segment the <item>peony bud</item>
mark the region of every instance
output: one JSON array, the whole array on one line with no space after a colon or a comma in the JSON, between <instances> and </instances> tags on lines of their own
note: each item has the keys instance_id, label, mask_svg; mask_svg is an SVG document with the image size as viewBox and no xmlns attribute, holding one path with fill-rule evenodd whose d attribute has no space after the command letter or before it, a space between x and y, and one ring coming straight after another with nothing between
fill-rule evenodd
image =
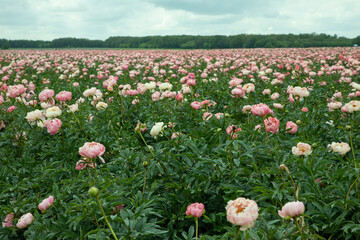
<instances>
[{"instance_id":1,"label":"peony bud","mask_svg":"<svg viewBox=\"0 0 360 240\"><path fill-rule=\"evenodd\" d=\"M91 187L88 191L88 192L90 196L95 198L98 194L99 189L95 187Z\"/></svg>"}]
</instances>

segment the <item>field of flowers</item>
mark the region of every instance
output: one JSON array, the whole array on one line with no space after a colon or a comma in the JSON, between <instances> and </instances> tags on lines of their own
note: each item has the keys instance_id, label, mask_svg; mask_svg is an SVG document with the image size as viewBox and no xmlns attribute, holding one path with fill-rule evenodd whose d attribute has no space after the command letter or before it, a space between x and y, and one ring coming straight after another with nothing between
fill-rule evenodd
<instances>
[{"instance_id":1,"label":"field of flowers","mask_svg":"<svg viewBox=\"0 0 360 240\"><path fill-rule=\"evenodd\" d=\"M8 50L0 52L0 215L2 221L0 239L248 239L360 239L360 160L360 48L313 48L304 49L199 50L189 51L163 50L152 51L58 50L45 51L27 50Z\"/></svg>"}]
</instances>

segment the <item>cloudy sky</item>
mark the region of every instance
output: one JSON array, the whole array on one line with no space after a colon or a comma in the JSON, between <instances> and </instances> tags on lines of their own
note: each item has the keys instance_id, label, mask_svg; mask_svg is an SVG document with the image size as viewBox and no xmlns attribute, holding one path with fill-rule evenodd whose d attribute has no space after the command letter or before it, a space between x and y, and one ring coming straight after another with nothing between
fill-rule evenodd
<instances>
[{"instance_id":1,"label":"cloudy sky","mask_svg":"<svg viewBox=\"0 0 360 240\"><path fill-rule=\"evenodd\" d=\"M360 34L360 1L356 0L206 0L0 0L0 38L15 39L50 40L63 37L72 37L104 40L111 36L138 36L161 35L234 35L244 33L248 34L313 33L323 33L354 38Z\"/></svg>"}]
</instances>

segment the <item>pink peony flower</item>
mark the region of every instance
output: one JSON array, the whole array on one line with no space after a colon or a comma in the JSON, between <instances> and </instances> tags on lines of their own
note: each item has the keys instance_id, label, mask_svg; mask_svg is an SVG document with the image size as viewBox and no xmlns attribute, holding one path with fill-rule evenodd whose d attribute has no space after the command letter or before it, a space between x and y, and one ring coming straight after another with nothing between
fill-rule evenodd
<instances>
[{"instance_id":1,"label":"pink peony flower","mask_svg":"<svg viewBox=\"0 0 360 240\"><path fill-rule=\"evenodd\" d=\"M286 123L286 130L289 130L286 132L294 134L295 133L297 132L298 128L297 124L293 123L295 122L289 121Z\"/></svg>"},{"instance_id":2,"label":"pink peony flower","mask_svg":"<svg viewBox=\"0 0 360 240\"><path fill-rule=\"evenodd\" d=\"M251 111L255 116L264 116L270 113L270 109L266 104L260 103L261 104L253 105Z\"/></svg>"},{"instance_id":3,"label":"pink peony flower","mask_svg":"<svg viewBox=\"0 0 360 240\"><path fill-rule=\"evenodd\" d=\"M83 145L84 146L79 148L79 154L84 157L88 158L92 158L92 159L102 155L105 153L105 149L104 145L101 144L96 142L87 142Z\"/></svg>"},{"instance_id":4,"label":"pink peony flower","mask_svg":"<svg viewBox=\"0 0 360 240\"><path fill-rule=\"evenodd\" d=\"M50 89L46 89L42 91L41 91L38 97L39 97L40 101L43 102L44 102L53 97L55 93L54 90Z\"/></svg>"},{"instance_id":5,"label":"pink peony flower","mask_svg":"<svg viewBox=\"0 0 360 240\"><path fill-rule=\"evenodd\" d=\"M233 139L237 138L238 134L235 133L242 131L242 129L237 127L238 126L232 125L230 126L226 129L226 132L227 134L232 136L232 140Z\"/></svg>"},{"instance_id":6,"label":"pink peony flower","mask_svg":"<svg viewBox=\"0 0 360 240\"><path fill-rule=\"evenodd\" d=\"M27 227L34 219L33 215L31 213L27 213L22 216L21 217L18 221L17 225L16 226L21 229Z\"/></svg>"},{"instance_id":7,"label":"pink peony flower","mask_svg":"<svg viewBox=\"0 0 360 240\"><path fill-rule=\"evenodd\" d=\"M49 196L49 197L43 200L38 206L39 210L43 212L47 210L50 206L52 206L54 202L54 198L53 196Z\"/></svg>"},{"instance_id":8,"label":"pink peony flower","mask_svg":"<svg viewBox=\"0 0 360 240\"><path fill-rule=\"evenodd\" d=\"M237 86L239 87L233 89L231 92L232 97L237 98L244 97L246 92L245 89L244 90L241 86Z\"/></svg>"},{"instance_id":9,"label":"pink peony flower","mask_svg":"<svg viewBox=\"0 0 360 240\"><path fill-rule=\"evenodd\" d=\"M62 125L62 123L60 119L56 118L55 118L51 120L46 122L47 123L43 125L47 128L48 133L52 134L50 135L55 135L60 129L60 128Z\"/></svg>"},{"instance_id":10,"label":"pink peony flower","mask_svg":"<svg viewBox=\"0 0 360 240\"><path fill-rule=\"evenodd\" d=\"M255 201L247 199L240 197L242 198L238 198L235 200L230 200L227 205L226 207L227 215L227 220L232 223L241 226L239 229L243 231L254 226L254 222L258 217L258 207Z\"/></svg>"},{"instance_id":11,"label":"pink peony flower","mask_svg":"<svg viewBox=\"0 0 360 240\"><path fill-rule=\"evenodd\" d=\"M178 101L182 101L183 99L183 95L184 94L181 93L177 94L176 99Z\"/></svg>"},{"instance_id":12,"label":"pink peony flower","mask_svg":"<svg viewBox=\"0 0 360 240\"><path fill-rule=\"evenodd\" d=\"M303 107L301 110L301 111L306 112L308 112L308 108L307 107Z\"/></svg>"},{"instance_id":13,"label":"pink peony flower","mask_svg":"<svg viewBox=\"0 0 360 240\"><path fill-rule=\"evenodd\" d=\"M160 92L157 91L153 93L152 96L152 101L158 101L160 98Z\"/></svg>"},{"instance_id":14,"label":"pink peony flower","mask_svg":"<svg viewBox=\"0 0 360 240\"><path fill-rule=\"evenodd\" d=\"M202 119L205 121L210 120L208 119L212 118L213 114L208 112L205 112L203 115Z\"/></svg>"},{"instance_id":15,"label":"pink peony flower","mask_svg":"<svg viewBox=\"0 0 360 240\"><path fill-rule=\"evenodd\" d=\"M7 112L12 113L16 108L16 106L10 106L7 110Z\"/></svg>"},{"instance_id":16,"label":"pink peony flower","mask_svg":"<svg viewBox=\"0 0 360 240\"><path fill-rule=\"evenodd\" d=\"M12 222L14 217L14 213L11 213L7 215L3 221L2 226L5 227L11 227L13 226Z\"/></svg>"},{"instance_id":17,"label":"pink peony flower","mask_svg":"<svg viewBox=\"0 0 360 240\"><path fill-rule=\"evenodd\" d=\"M58 102L59 101L63 102L71 100L72 96L72 93L67 91L62 91L58 93L55 98Z\"/></svg>"},{"instance_id":18,"label":"pink peony flower","mask_svg":"<svg viewBox=\"0 0 360 240\"><path fill-rule=\"evenodd\" d=\"M26 90L25 86L21 84L17 85L12 85L8 87L8 94L10 98L14 98L19 96L25 92Z\"/></svg>"},{"instance_id":19,"label":"pink peony flower","mask_svg":"<svg viewBox=\"0 0 360 240\"><path fill-rule=\"evenodd\" d=\"M191 107L196 110L197 110L201 107L201 103L197 101L195 101L191 103Z\"/></svg>"},{"instance_id":20,"label":"pink peony flower","mask_svg":"<svg viewBox=\"0 0 360 240\"><path fill-rule=\"evenodd\" d=\"M295 201L297 202L291 202L287 203L283 206L281 212L279 209L278 214L283 218L289 219L291 218L297 216L301 214L305 211L305 206L304 206L303 202Z\"/></svg>"},{"instance_id":21,"label":"pink peony flower","mask_svg":"<svg viewBox=\"0 0 360 240\"><path fill-rule=\"evenodd\" d=\"M264 120L265 127L267 132L272 132L270 133L276 134L278 132L279 128L279 120L276 118L270 117Z\"/></svg>"},{"instance_id":22,"label":"pink peony flower","mask_svg":"<svg viewBox=\"0 0 360 240\"><path fill-rule=\"evenodd\" d=\"M189 216L197 217L197 218L202 216L205 211L205 208L203 204L201 203L194 203L190 205L187 208L187 210L185 214L188 216L191 215Z\"/></svg>"}]
</instances>

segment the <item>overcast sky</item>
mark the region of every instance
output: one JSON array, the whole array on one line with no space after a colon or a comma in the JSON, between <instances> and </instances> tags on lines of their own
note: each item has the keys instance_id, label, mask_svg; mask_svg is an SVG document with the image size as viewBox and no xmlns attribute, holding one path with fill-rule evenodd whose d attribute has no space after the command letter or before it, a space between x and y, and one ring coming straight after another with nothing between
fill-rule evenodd
<instances>
[{"instance_id":1,"label":"overcast sky","mask_svg":"<svg viewBox=\"0 0 360 240\"><path fill-rule=\"evenodd\" d=\"M323 33L354 38L360 34L360 0L354 0L202 0L0 0L0 38L15 39L50 40L63 37L72 37L104 40L111 36L139 36L162 35L234 35L244 33L248 34L313 33Z\"/></svg>"}]
</instances>

